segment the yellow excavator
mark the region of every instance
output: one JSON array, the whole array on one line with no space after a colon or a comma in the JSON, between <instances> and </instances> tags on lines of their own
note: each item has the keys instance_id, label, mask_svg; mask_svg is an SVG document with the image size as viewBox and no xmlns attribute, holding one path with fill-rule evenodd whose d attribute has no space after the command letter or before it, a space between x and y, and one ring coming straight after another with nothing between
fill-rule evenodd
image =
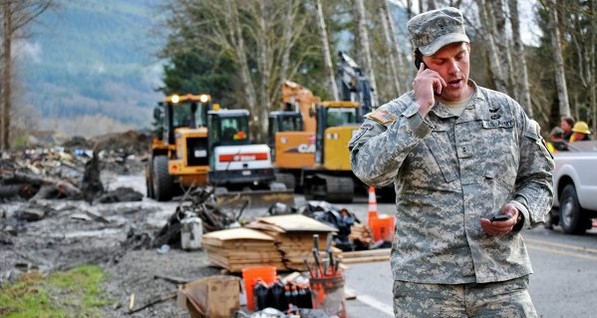
<instances>
[{"instance_id":1,"label":"yellow excavator","mask_svg":"<svg viewBox=\"0 0 597 318\"><path fill-rule=\"evenodd\" d=\"M285 184L287 188L303 192L307 200L319 199L334 202L352 202L356 190L360 188L365 192L368 188L352 174L348 143L363 121L363 116L375 107L373 93L368 80L354 61L343 52L339 52L337 63L338 81L337 85L340 92L340 101L323 101L309 90L297 83L286 81L282 86L282 110L269 113L268 142L274 151L273 156L277 180ZM379 191L390 201L393 197L393 187Z\"/></svg>"},{"instance_id":2,"label":"yellow excavator","mask_svg":"<svg viewBox=\"0 0 597 318\"><path fill-rule=\"evenodd\" d=\"M211 97L206 94L196 95L189 94L181 96L175 95L169 96L154 109L156 132L151 148L151 154L146 169L147 196L160 201L167 201L189 187L199 187L212 186L216 188L219 196L233 196L242 191L243 196L250 195L253 203L268 204L269 201L288 203L293 201L293 193L285 189L284 184L276 183L271 160L270 148L264 144L252 144L249 134L249 111L242 109L220 109L218 104L211 104Z\"/></svg>"}]
</instances>

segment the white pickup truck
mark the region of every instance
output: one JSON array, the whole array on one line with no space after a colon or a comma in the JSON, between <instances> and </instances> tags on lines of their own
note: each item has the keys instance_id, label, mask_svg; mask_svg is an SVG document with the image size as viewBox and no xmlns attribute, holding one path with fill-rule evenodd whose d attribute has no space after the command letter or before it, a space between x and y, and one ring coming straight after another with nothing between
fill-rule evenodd
<instances>
[{"instance_id":1,"label":"white pickup truck","mask_svg":"<svg viewBox=\"0 0 597 318\"><path fill-rule=\"evenodd\" d=\"M555 166L553 178L555 197L553 208L550 214L550 218L545 226L549 228L553 225L559 224L564 232L568 234L581 234L592 227L592 218L597 218L597 141L582 141L569 144L569 151L561 151L554 154Z\"/></svg>"}]
</instances>

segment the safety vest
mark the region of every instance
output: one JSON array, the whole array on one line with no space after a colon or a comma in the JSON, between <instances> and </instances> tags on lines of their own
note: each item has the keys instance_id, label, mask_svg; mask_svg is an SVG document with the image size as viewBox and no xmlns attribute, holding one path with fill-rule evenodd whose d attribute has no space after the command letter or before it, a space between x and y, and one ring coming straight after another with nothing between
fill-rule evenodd
<instances>
[{"instance_id":1,"label":"safety vest","mask_svg":"<svg viewBox=\"0 0 597 318\"><path fill-rule=\"evenodd\" d=\"M551 154L557 153L558 151L554 146L552 142L548 142L547 141L546 146L548 150Z\"/></svg>"}]
</instances>

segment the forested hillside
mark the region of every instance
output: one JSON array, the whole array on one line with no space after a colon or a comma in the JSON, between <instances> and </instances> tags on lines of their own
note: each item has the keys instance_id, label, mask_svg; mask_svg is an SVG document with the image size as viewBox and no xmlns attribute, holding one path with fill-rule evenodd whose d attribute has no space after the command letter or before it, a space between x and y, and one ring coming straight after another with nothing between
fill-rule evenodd
<instances>
[{"instance_id":1,"label":"forested hillside","mask_svg":"<svg viewBox=\"0 0 597 318\"><path fill-rule=\"evenodd\" d=\"M97 127L100 122L106 129L121 129L129 126L144 127L149 125L152 107L162 94L154 91L160 86L160 75L162 68L155 54L159 49L160 38L151 35L157 24L158 0L59 0L57 7L44 13L31 29L31 35L19 49L20 69L23 79L23 104L26 109L38 109L44 128L62 130L70 134L87 134L104 133ZM57 118L73 119L58 121Z\"/></svg>"}]
</instances>

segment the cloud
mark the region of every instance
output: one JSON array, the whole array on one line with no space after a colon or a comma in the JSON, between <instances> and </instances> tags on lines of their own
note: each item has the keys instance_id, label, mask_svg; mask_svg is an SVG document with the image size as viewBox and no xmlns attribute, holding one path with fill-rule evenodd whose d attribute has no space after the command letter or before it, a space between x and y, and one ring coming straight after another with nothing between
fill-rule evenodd
<instances>
[{"instance_id":1,"label":"cloud","mask_svg":"<svg viewBox=\"0 0 597 318\"><path fill-rule=\"evenodd\" d=\"M163 85L162 76L163 78L163 62L159 62L147 66L143 68L144 74L142 79L144 83L149 85L153 87L158 87Z\"/></svg>"},{"instance_id":2,"label":"cloud","mask_svg":"<svg viewBox=\"0 0 597 318\"><path fill-rule=\"evenodd\" d=\"M30 60L35 63L41 63L42 59L42 49L41 45L37 42L30 42L26 40L19 40L15 42L14 50L15 56L25 59Z\"/></svg>"}]
</instances>

